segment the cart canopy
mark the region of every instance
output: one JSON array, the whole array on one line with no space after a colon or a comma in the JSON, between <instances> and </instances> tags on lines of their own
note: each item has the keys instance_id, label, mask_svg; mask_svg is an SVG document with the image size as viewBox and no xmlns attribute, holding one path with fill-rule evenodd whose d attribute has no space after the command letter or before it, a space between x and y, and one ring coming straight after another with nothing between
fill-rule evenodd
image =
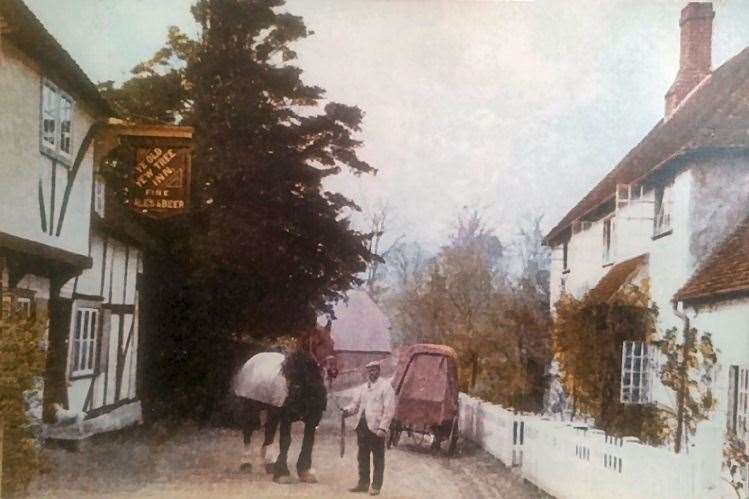
<instances>
[{"instance_id":1,"label":"cart canopy","mask_svg":"<svg viewBox=\"0 0 749 499\"><path fill-rule=\"evenodd\" d=\"M407 347L400 356L397 370L393 380L393 385L397 398L396 419L404 424L429 426L442 424L453 419L458 413L457 355L453 349L443 345L419 344Z\"/></svg>"}]
</instances>

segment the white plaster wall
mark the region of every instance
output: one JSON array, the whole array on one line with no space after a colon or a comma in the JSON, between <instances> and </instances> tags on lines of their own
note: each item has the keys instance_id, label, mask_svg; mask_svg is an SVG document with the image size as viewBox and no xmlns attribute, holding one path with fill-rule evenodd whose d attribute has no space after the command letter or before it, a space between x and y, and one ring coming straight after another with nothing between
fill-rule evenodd
<instances>
[{"instance_id":1,"label":"white plaster wall","mask_svg":"<svg viewBox=\"0 0 749 499\"><path fill-rule=\"evenodd\" d=\"M133 326L131 342L123 362L123 378L119 399L132 399L137 396L136 386L138 359L137 296L136 284L138 271L142 271L141 252L136 248L109 237L94 232L91 242L92 267L83 271L77 280L71 280L70 292L92 296L101 296L103 305L110 303L136 305L136 314L124 314L122 349ZM106 357L106 372L99 372L94 380L91 409L115 402L115 383L117 367L117 351L120 332L120 315L112 314L110 327L103 326L100 333L109 335L104 344L108 345L108 349L100 351L98 355ZM71 409L81 411L89 388L90 378L72 381L68 392ZM103 320L107 320L108 314L103 316Z\"/></svg>"},{"instance_id":2,"label":"white plaster wall","mask_svg":"<svg viewBox=\"0 0 749 499\"><path fill-rule=\"evenodd\" d=\"M700 333L709 332L716 350L718 359L718 368L715 373L713 387L715 397L718 401L718 408L711 419L710 423L722 429L726 427L727 405L727 397L729 384L728 377L729 366L734 365L749 367L749 298L742 298L694 308L688 308L687 312L691 319L691 326L696 328Z\"/></svg>"},{"instance_id":3,"label":"white plaster wall","mask_svg":"<svg viewBox=\"0 0 749 499\"><path fill-rule=\"evenodd\" d=\"M93 147L88 150L74 183L60 237L42 231L38 195L40 179L47 207L51 202L51 177L56 175L55 202L55 227L58 219L67 180L67 168L61 165L53 168L49 158L41 154L39 146L39 132L40 100L43 72L40 67L5 40L0 46L2 53L2 69L0 73L0 107L3 111L0 123L0 180L0 208L6 216L0 217L0 232L49 245L82 255L88 255L93 155ZM93 115L75 93L65 89L75 100L73 126L73 158L77 154L80 143L93 121Z\"/></svg>"},{"instance_id":4,"label":"white plaster wall","mask_svg":"<svg viewBox=\"0 0 749 499\"><path fill-rule=\"evenodd\" d=\"M91 235L90 256L92 259L92 264L91 268L84 270L78 278L75 290L77 293L94 296L100 295L102 288L101 284L104 259L104 243L101 236L95 233Z\"/></svg>"},{"instance_id":5,"label":"white plaster wall","mask_svg":"<svg viewBox=\"0 0 749 499\"><path fill-rule=\"evenodd\" d=\"M114 239L110 238L108 252L112 254L113 261L111 285L111 294L108 302L115 304L120 304L124 303L125 280L125 264L127 248L125 244Z\"/></svg>"},{"instance_id":6,"label":"white plaster wall","mask_svg":"<svg viewBox=\"0 0 749 499\"><path fill-rule=\"evenodd\" d=\"M109 374L108 381L106 388L105 399L105 404L112 404L116 402L116 382L115 382L117 359L117 353L120 337L120 315L112 314L111 319L111 323L108 352L102 352L102 355L108 355L108 360L107 362Z\"/></svg>"},{"instance_id":7,"label":"white plaster wall","mask_svg":"<svg viewBox=\"0 0 749 499\"><path fill-rule=\"evenodd\" d=\"M140 263L140 252L135 248L129 246L128 253L128 261L126 269L126 286L124 296L124 303L131 304L135 303L136 297L136 289L137 275Z\"/></svg>"},{"instance_id":8,"label":"white plaster wall","mask_svg":"<svg viewBox=\"0 0 749 499\"><path fill-rule=\"evenodd\" d=\"M602 238L603 225L602 221L595 221L591 227L572 236L568 245L568 265L570 272L566 275L567 281L567 291L578 297L582 295L596 284L605 273L603 265Z\"/></svg>"},{"instance_id":9,"label":"white plaster wall","mask_svg":"<svg viewBox=\"0 0 749 499\"><path fill-rule=\"evenodd\" d=\"M729 366L734 365L749 367L749 298L742 298L694 308L688 308L687 313L691 320L689 324L700 332L711 332L712 341L717 353L718 363L713 380L712 391L716 401L716 407L709 419L700 423L697 428L697 433L692 439L688 451L699 457L702 468L717 476L724 472L721 468L722 458L722 450L727 422L729 379Z\"/></svg>"},{"instance_id":10,"label":"white plaster wall","mask_svg":"<svg viewBox=\"0 0 749 499\"><path fill-rule=\"evenodd\" d=\"M550 271L550 280L549 284L551 311L553 315L555 311L554 303L557 303L561 295L561 283L563 276L563 252L562 245L558 245L551 248Z\"/></svg>"},{"instance_id":11,"label":"white plaster wall","mask_svg":"<svg viewBox=\"0 0 749 499\"><path fill-rule=\"evenodd\" d=\"M68 386L68 402L70 410L76 412L82 412L87 394L91 384L95 379L91 377L70 380Z\"/></svg>"},{"instance_id":12,"label":"white plaster wall","mask_svg":"<svg viewBox=\"0 0 749 499\"><path fill-rule=\"evenodd\" d=\"M689 235L690 269L696 269L739 223L749 215L749 161L746 156L737 154L703 158L692 160L691 167L692 185L690 202L688 227Z\"/></svg>"},{"instance_id":13,"label":"white plaster wall","mask_svg":"<svg viewBox=\"0 0 749 499\"><path fill-rule=\"evenodd\" d=\"M615 214L614 264L644 254L650 255L648 273L651 299L659 307L658 328L660 332L672 327L681 328L682 323L672 312L672 297L684 284L691 275L689 248L689 212L691 200L692 174L687 170L678 175L674 180L672 188L672 233L653 240L654 190L645 191L640 199L620 207ZM566 275L568 292L579 298L587 291L595 286L612 266L603 266L603 219L598 219L588 229L573 235L569 243L568 254L570 272ZM656 381L653 390L654 400L665 405L673 405L673 393L664 388ZM557 286L557 294L552 296L552 308L558 297L558 284L561 280L561 262L555 266L553 261L551 269L551 282ZM561 245L552 249L561 255Z\"/></svg>"}]
</instances>

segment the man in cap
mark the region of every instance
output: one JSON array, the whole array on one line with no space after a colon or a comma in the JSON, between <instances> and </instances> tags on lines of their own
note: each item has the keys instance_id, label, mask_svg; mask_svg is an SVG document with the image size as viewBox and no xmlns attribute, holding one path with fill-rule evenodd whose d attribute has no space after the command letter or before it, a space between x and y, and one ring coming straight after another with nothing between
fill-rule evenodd
<instances>
[{"instance_id":1,"label":"man in cap","mask_svg":"<svg viewBox=\"0 0 749 499\"><path fill-rule=\"evenodd\" d=\"M342 410L345 416L350 416L356 414L357 422L356 430L357 434L359 479L357 485L349 491L354 492L367 492L371 495L378 495L382 486L384 470L385 438L394 413L394 392L389 382L380 379L380 362L374 361L366 365L367 375L367 381L354 397L351 404ZM370 453L372 457L374 470L370 488Z\"/></svg>"}]
</instances>

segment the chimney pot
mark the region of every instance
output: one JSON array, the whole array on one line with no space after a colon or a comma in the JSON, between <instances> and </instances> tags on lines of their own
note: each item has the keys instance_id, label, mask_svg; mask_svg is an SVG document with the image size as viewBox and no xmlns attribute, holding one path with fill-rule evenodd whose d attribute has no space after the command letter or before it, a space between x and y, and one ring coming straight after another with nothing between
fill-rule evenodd
<instances>
[{"instance_id":1,"label":"chimney pot","mask_svg":"<svg viewBox=\"0 0 749 499\"><path fill-rule=\"evenodd\" d=\"M666 118L670 117L684 99L711 71L711 53L712 21L715 15L711 2L690 2L682 9L679 23L681 31L680 40L680 62L679 69L674 82L666 94L665 111Z\"/></svg>"}]
</instances>

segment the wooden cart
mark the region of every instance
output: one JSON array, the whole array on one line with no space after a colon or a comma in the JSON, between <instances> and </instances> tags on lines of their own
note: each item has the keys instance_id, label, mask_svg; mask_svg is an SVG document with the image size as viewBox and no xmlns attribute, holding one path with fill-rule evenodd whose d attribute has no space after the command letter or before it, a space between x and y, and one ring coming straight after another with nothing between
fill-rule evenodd
<instances>
[{"instance_id":1,"label":"wooden cart","mask_svg":"<svg viewBox=\"0 0 749 499\"><path fill-rule=\"evenodd\" d=\"M448 440L447 455L453 455L457 450L459 402L457 357L454 350L448 346L431 344L417 344L406 347L399 357L398 364L392 382L396 397L396 406L395 415L391 424L388 447L397 445L404 430L410 436L417 434L434 436L431 447L435 450L440 450L442 440Z\"/></svg>"}]
</instances>

